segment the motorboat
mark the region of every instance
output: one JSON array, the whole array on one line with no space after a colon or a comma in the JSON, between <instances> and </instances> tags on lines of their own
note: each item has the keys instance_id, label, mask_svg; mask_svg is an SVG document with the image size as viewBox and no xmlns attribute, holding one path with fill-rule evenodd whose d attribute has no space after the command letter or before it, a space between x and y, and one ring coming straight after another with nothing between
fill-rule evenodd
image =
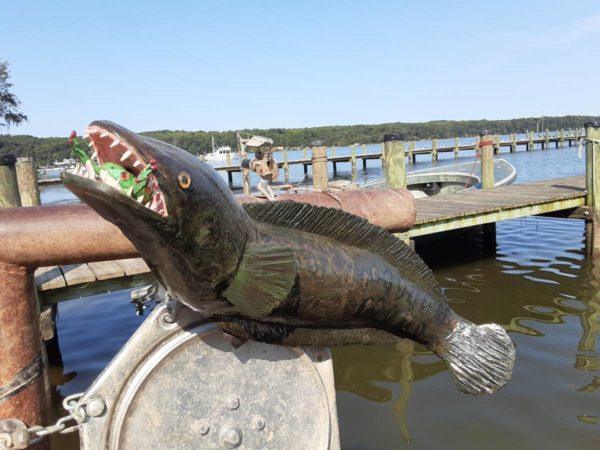
<instances>
[{"instance_id":1,"label":"motorboat","mask_svg":"<svg viewBox=\"0 0 600 450\"><path fill-rule=\"evenodd\" d=\"M481 160L477 161L439 166L413 171L407 173L407 188L415 198L421 198L458 192L470 189L481 189ZM494 159L494 187L511 184L517 178L517 171L509 162L503 159ZM361 186L365 189L374 189L385 187L386 180L377 180Z\"/></svg>"}]
</instances>

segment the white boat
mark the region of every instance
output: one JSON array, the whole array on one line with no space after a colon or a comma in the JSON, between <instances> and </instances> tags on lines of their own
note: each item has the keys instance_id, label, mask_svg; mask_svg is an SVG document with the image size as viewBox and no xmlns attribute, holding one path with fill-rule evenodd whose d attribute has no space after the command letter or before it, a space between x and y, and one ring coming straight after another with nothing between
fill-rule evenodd
<instances>
[{"instance_id":1,"label":"white boat","mask_svg":"<svg viewBox=\"0 0 600 450\"><path fill-rule=\"evenodd\" d=\"M212 152L208 153L203 156L203 159L209 161L223 161L225 160L239 157L239 153L232 151L231 147L227 145L223 146L220 146L215 150L214 138L210 138L212 139Z\"/></svg>"},{"instance_id":2,"label":"white boat","mask_svg":"<svg viewBox=\"0 0 600 450\"><path fill-rule=\"evenodd\" d=\"M470 189L481 189L481 161L477 160L473 162L462 163L439 166L407 173L407 188L415 198L420 198L457 192ZM494 159L494 187L511 184L516 179L517 171L509 162L503 159ZM363 188L370 189L385 187L385 180L378 180L364 185Z\"/></svg>"}]
</instances>

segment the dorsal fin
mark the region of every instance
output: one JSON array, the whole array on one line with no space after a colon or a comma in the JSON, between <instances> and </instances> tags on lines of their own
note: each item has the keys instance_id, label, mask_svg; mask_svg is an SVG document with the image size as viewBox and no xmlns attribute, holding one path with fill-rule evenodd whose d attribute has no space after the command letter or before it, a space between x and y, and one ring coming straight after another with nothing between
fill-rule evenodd
<instances>
[{"instance_id":1,"label":"dorsal fin","mask_svg":"<svg viewBox=\"0 0 600 450\"><path fill-rule=\"evenodd\" d=\"M324 236L338 241L348 245L365 249L382 257L398 270L400 274L425 290L440 294L441 290L437 281L431 270L425 263L410 247L390 233L362 218L338 209L316 206L304 203L289 201L254 203L243 205L250 217L256 221L299 230Z\"/></svg>"}]
</instances>

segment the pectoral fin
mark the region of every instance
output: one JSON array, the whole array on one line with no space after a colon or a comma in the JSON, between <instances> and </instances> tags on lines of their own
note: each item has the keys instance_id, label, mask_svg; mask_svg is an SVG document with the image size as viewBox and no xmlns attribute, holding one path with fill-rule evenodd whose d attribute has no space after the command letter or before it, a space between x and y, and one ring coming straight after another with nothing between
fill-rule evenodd
<instances>
[{"instance_id":1,"label":"pectoral fin","mask_svg":"<svg viewBox=\"0 0 600 450\"><path fill-rule=\"evenodd\" d=\"M246 249L238 270L230 286L224 291L223 295L244 314L252 318L259 318L267 315L274 309L281 305L290 292L296 280L297 268L296 258L294 252L288 248L262 244L250 244Z\"/></svg>"}]
</instances>

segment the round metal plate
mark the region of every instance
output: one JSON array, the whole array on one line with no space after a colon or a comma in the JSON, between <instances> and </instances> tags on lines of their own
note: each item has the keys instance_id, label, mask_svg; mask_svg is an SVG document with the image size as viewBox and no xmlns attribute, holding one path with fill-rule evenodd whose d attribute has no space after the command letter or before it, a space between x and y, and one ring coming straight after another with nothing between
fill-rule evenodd
<instances>
[{"instance_id":1,"label":"round metal plate","mask_svg":"<svg viewBox=\"0 0 600 450\"><path fill-rule=\"evenodd\" d=\"M213 323L195 324L186 330L173 325L165 327L160 317L154 317L156 310L141 327L147 330L139 330L115 359L114 369L110 365L89 390L85 397L100 396L107 403L107 413L82 425L82 449L105 448L112 450L149 449L209 449L230 448L251 449L264 448L277 449L296 448L329 449L337 440L337 420L332 393L333 385L327 370L323 371L321 364L331 364L327 350L306 353L303 349L277 346L248 341L237 348L232 347L231 340ZM139 353L141 341L147 348Z\"/></svg>"}]
</instances>

